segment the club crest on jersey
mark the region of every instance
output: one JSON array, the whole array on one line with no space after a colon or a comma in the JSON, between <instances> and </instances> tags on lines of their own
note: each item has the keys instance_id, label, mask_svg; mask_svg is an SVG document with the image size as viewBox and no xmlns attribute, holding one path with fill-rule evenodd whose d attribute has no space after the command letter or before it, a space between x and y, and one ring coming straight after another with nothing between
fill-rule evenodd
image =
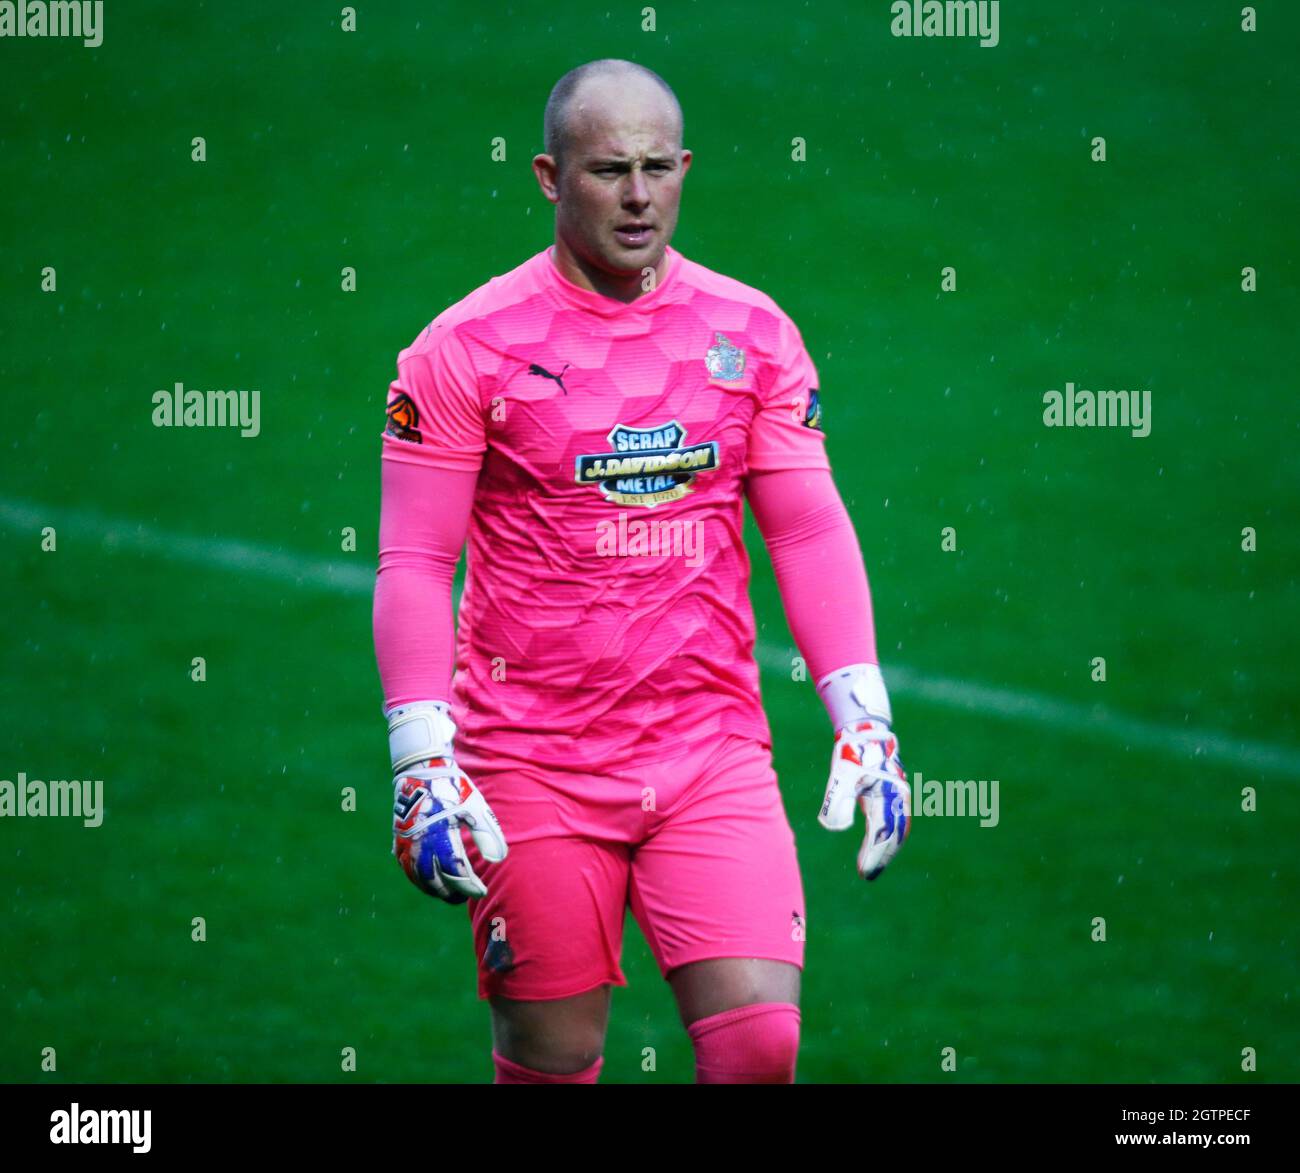
<instances>
[{"instance_id":1,"label":"club crest on jersey","mask_svg":"<svg viewBox=\"0 0 1300 1173\"><path fill-rule=\"evenodd\" d=\"M742 378L745 367L745 357L743 349L736 347L723 333L715 333L715 344L707 350L705 361L709 376L722 381L732 381Z\"/></svg>"},{"instance_id":2,"label":"club crest on jersey","mask_svg":"<svg viewBox=\"0 0 1300 1173\"><path fill-rule=\"evenodd\" d=\"M606 500L622 505L653 507L682 498L688 493L697 474L718 468L720 447L716 441L685 446L685 430L676 420L652 428L634 428L619 424L607 436L612 451L578 456L576 460L576 481L582 485L598 484Z\"/></svg>"}]
</instances>

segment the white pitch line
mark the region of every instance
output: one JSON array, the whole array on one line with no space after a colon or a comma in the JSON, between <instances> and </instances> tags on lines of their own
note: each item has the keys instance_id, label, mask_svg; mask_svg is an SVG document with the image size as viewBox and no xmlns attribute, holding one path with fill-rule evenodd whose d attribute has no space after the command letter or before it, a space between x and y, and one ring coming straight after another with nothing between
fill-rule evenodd
<instances>
[{"instance_id":1,"label":"white pitch line","mask_svg":"<svg viewBox=\"0 0 1300 1173\"><path fill-rule=\"evenodd\" d=\"M142 523L106 517L89 510L52 507L0 497L0 521L15 529L30 530L36 536L45 525L77 533L92 532L94 543L106 551L126 550L177 561L261 575L300 586L350 594L369 593L373 588L376 568L355 563L313 558L253 544L217 537L206 538L166 532ZM58 540L65 543L68 539L60 535Z\"/></svg>"},{"instance_id":2,"label":"white pitch line","mask_svg":"<svg viewBox=\"0 0 1300 1173\"><path fill-rule=\"evenodd\" d=\"M1300 776L1300 751L1288 746L1241 739L1223 732L1152 722L1039 694L926 674L902 665L888 665L886 675L891 693L912 696L929 703L1005 720L1019 721L1200 761ZM371 595L375 576L375 566L314 557L220 537L205 538L169 532L137 522L106 517L95 512L0 498L0 522L15 530L28 531L35 543L43 526L93 535L94 544L107 551L129 550L156 557L265 577L299 587L349 595ZM795 651L759 641L754 651L761 670L789 678Z\"/></svg>"},{"instance_id":3,"label":"white pitch line","mask_svg":"<svg viewBox=\"0 0 1300 1173\"><path fill-rule=\"evenodd\" d=\"M1300 775L1300 752L1287 746L1240 739L1223 732L1158 723L1047 696L963 680L932 676L895 663L884 668L889 691L938 705L994 718L1034 723L1082 737L1098 737L1125 745L1205 762L1291 775ZM793 652L761 644L755 650L760 666L772 673L789 676Z\"/></svg>"}]
</instances>

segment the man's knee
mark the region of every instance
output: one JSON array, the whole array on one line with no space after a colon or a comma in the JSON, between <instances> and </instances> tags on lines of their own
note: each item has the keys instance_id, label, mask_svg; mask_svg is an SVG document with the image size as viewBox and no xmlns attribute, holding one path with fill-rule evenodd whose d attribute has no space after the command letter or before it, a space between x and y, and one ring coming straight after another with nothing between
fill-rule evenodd
<instances>
[{"instance_id":1,"label":"man's knee","mask_svg":"<svg viewBox=\"0 0 1300 1173\"><path fill-rule=\"evenodd\" d=\"M498 998L492 1000L494 1055L522 1068L540 1075L562 1077L579 1076L598 1071L604 1046L609 1002L609 988L603 987L569 999L529 1002ZM498 1063L498 1078L502 1072L502 1064Z\"/></svg>"},{"instance_id":2,"label":"man's knee","mask_svg":"<svg viewBox=\"0 0 1300 1173\"><path fill-rule=\"evenodd\" d=\"M739 1007L697 1020L687 1028L695 1048L697 1083L793 1083L799 1042L800 1014L797 1005L784 1002L767 1002Z\"/></svg>"}]
</instances>

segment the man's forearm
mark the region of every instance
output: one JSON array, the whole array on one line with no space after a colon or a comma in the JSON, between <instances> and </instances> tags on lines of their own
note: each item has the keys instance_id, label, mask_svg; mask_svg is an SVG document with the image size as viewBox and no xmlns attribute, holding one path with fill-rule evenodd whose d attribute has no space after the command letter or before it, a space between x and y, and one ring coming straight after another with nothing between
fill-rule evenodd
<instances>
[{"instance_id":1,"label":"man's forearm","mask_svg":"<svg viewBox=\"0 0 1300 1173\"><path fill-rule=\"evenodd\" d=\"M877 658L871 597L862 554L851 520L828 472L793 470L751 476L748 498L770 554L790 630L814 681L822 682L828 675L852 665L877 665Z\"/></svg>"},{"instance_id":2,"label":"man's forearm","mask_svg":"<svg viewBox=\"0 0 1300 1173\"><path fill-rule=\"evenodd\" d=\"M454 659L454 626L452 592L455 570L464 542L477 474L384 460L379 546L379 565L373 607L374 641L386 708L417 701L449 699Z\"/></svg>"}]
</instances>

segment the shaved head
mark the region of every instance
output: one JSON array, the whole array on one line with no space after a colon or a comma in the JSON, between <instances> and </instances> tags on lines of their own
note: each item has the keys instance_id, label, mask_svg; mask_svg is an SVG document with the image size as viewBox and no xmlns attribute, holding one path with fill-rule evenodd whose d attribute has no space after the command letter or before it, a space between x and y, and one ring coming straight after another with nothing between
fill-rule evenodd
<instances>
[{"instance_id":1,"label":"shaved head","mask_svg":"<svg viewBox=\"0 0 1300 1173\"><path fill-rule=\"evenodd\" d=\"M683 116L673 90L653 70L619 59L600 59L575 68L561 78L550 94L544 117L545 153L534 157L533 169L544 196L556 207L554 263L572 283L627 302L644 293L666 273L668 245L676 228L683 179L691 163L691 152L682 147Z\"/></svg>"},{"instance_id":2,"label":"shaved head","mask_svg":"<svg viewBox=\"0 0 1300 1173\"><path fill-rule=\"evenodd\" d=\"M671 87L654 71L630 61L610 58L588 62L569 71L554 85L546 105L544 115L544 151L560 164L578 126L590 120L590 115L616 94L644 101L654 92L672 108L679 144L683 128L683 117L681 107Z\"/></svg>"}]
</instances>

